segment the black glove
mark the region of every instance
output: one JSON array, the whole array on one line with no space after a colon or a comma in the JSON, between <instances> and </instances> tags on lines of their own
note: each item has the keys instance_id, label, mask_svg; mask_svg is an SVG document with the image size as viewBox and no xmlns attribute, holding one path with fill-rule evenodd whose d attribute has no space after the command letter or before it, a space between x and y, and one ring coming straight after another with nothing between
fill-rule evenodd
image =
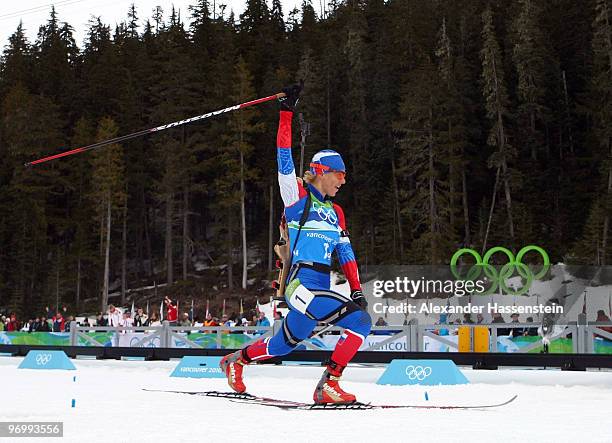
<instances>
[{"instance_id":1,"label":"black glove","mask_svg":"<svg viewBox=\"0 0 612 443\"><path fill-rule=\"evenodd\" d=\"M366 310L368 305L367 301L364 295L361 290L355 290L351 292L351 298L354 303L358 305L361 309Z\"/></svg>"},{"instance_id":2,"label":"black glove","mask_svg":"<svg viewBox=\"0 0 612 443\"><path fill-rule=\"evenodd\" d=\"M294 112L298 102L300 94L303 89L304 85L304 81L300 79L300 83L285 87L281 91L286 95L279 98L280 105L282 110Z\"/></svg>"}]
</instances>

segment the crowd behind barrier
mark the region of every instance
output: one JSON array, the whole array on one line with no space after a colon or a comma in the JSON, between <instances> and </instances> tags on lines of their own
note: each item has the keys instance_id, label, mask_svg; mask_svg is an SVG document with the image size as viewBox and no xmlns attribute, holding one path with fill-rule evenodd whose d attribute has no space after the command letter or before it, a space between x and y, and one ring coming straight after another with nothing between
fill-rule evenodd
<instances>
[{"instance_id":1,"label":"crowd behind barrier","mask_svg":"<svg viewBox=\"0 0 612 443\"><path fill-rule=\"evenodd\" d=\"M164 299L165 309L148 313L142 307L134 308L120 308L110 304L106 313L99 312L94 318L86 316L82 317L75 323L79 326L90 327L128 327L161 326L163 320L167 320L170 326L199 327L207 327L224 326L228 327L245 326L270 326L270 321L261 310L229 314L223 313L220 317L211 312L207 311L203 317L195 316L193 310L184 313L179 316L176 303L167 297ZM0 331L13 332L70 332L70 326L77 316L67 314L67 309L65 306L55 312L46 306L42 315L24 320L18 318L15 312L0 312ZM281 311L276 311L274 315L273 321L282 319Z\"/></svg>"},{"instance_id":2,"label":"crowd behind barrier","mask_svg":"<svg viewBox=\"0 0 612 443\"><path fill-rule=\"evenodd\" d=\"M264 334L270 330L271 323L262 310L257 310L241 313L223 314L219 317L212 312L207 311L203 317L195 316L193 309L179 315L177 305L170 299L166 297L163 308L159 310L163 317L156 310L147 314L142 307L120 308L111 304L105 313L100 312L94 317L80 317L77 322L74 315L68 314L65 307L54 313L47 307L41 316L22 321L13 312L0 316L0 331L13 332L70 332L72 324L82 328L117 328L120 333L133 332L133 328L170 326L169 327L184 327L187 334L194 332L224 334ZM450 320L446 314L441 314L435 324L423 326L425 331L439 337L444 341L443 337L457 335L461 326L488 326L491 333L498 337L505 336L510 338L525 337L536 337L542 335L541 325L528 316L525 322L521 324L519 314L512 314L510 323L500 313L493 313L490 321L486 321L482 314L477 314L474 319L469 313L460 318ZM402 327L389 326L383 317L378 317L370 335L377 336L383 335L392 336L402 333ZM601 325L597 328L605 334L612 334L612 323L603 310L598 310L596 318L588 320ZM280 311L274 311L272 323L283 319ZM610 342L610 337L595 333L594 337ZM337 327L327 333L335 335L341 334ZM263 329L244 329L260 327ZM570 332L566 338L573 337Z\"/></svg>"}]
</instances>

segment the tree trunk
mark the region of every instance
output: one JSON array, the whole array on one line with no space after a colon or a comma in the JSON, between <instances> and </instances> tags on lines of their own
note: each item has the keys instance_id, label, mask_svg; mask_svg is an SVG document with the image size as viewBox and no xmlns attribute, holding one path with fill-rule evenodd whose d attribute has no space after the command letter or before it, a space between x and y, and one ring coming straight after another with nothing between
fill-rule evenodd
<instances>
[{"instance_id":1,"label":"tree trunk","mask_svg":"<svg viewBox=\"0 0 612 443\"><path fill-rule=\"evenodd\" d=\"M80 252L77 258L77 280L75 300L75 307L77 311L80 311L80 303L81 281L81 261Z\"/></svg>"},{"instance_id":2,"label":"tree trunk","mask_svg":"<svg viewBox=\"0 0 612 443\"><path fill-rule=\"evenodd\" d=\"M56 265L56 283L55 287L56 299L56 312L60 311L59 310L60 288L60 263L61 259L60 254L60 249L59 244L57 248Z\"/></svg>"},{"instance_id":3,"label":"tree trunk","mask_svg":"<svg viewBox=\"0 0 612 443\"><path fill-rule=\"evenodd\" d=\"M607 196L604 200L604 217L602 239L602 261L601 265L606 267L607 263L608 241L608 234L610 226L610 203L612 200L612 162L610 162L608 168ZM608 140L608 146L609 158L612 159L612 144L609 138Z\"/></svg>"},{"instance_id":4,"label":"tree trunk","mask_svg":"<svg viewBox=\"0 0 612 443\"><path fill-rule=\"evenodd\" d=\"M432 126L433 122L433 111L430 105L429 112L429 116L428 129L429 133L428 150L429 159L428 163L429 175L429 190L430 222L430 242L431 264L435 264L437 262L438 256L435 239L437 220L436 221L437 211L435 200L435 179L433 143L434 143L433 138Z\"/></svg>"},{"instance_id":5,"label":"tree trunk","mask_svg":"<svg viewBox=\"0 0 612 443\"><path fill-rule=\"evenodd\" d=\"M126 300L127 284L127 210L128 212L127 203L127 197L124 202L123 215L122 238L122 256L121 279L121 304L125 305ZM126 189L127 192L127 186Z\"/></svg>"},{"instance_id":6,"label":"tree trunk","mask_svg":"<svg viewBox=\"0 0 612 443\"><path fill-rule=\"evenodd\" d=\"M109 288L110 260L110 251L111 229L111 200L109 192L107 203L106 226L106 235L105 256L104 277L102 294L101 311L105 313L108 302Z\"/></svg>"},{"instance_id":7,"label":"tree trunk","mask_svg":"<svg viewBox=\"0 0 612 443\"><path fill-rule=\"evenodd\" d=\"M274 242L274 184L270 184L269 205L269 219L268 242L268 271L269 273L273 272L274 254L273 248Z\"/></svg>"},{"instance_id":8,"label":"tree trunk","mask_svg":"<svg viewBox=\"0 0 612 443\"><path fill-rule=\"evenodd\" d=\"M399 245L400 263L404 262L403 261L403 237L401 217L401 208L400 204L396 170L394 157L392 157L391 165L392 167L392 177L394 196L395 209L395 213L397 218L398 238Z\"/></svg>"},{"instance_id":9,"label":"tree trunk","mask_svg":"<svg viewBox=\"0 0 612 443\"><path fill-rule=\"evenodd\" d=\"M464 245L469 246L471 242L470 227L469 211L468 200L467 181L465 169L465 165L462 168L462 198L464 221Z\"/></svg>"},{"instance_id":10,"label":"tree trunk","mask_svg":"<svg viewBox=\"0 0 612 443\"><path fill-rule=\"evenodd\" d=\"M504 184L504 188L507 211L508 222L509 226L509 230L511 245L509 246L514 246L514 229L512 211L512 204L509 181L507 164L505 158L502 164L502 168Z\"/></svg>"},{"instance_id":11,"label":"tree trunk","mask_svg":"<svg viewBox=\"0 0 612 443\"><path fill-rule=\"evenodd\" d=\"M485 232L484 237L482 249L482 254L486 250L487 242L491 224L494 211L495 204L498 185L499 181L500 171L501 167L498 167L496 174L494 185L492 200L491 206L490 208L489 215Z\"/></svg>"},{"instance_id":12,"label":"tree trunk","mask_svg":"<svg viewBox=\"0 0 612 443\"><path fill-rule=\"evenodd\" d=\"M183 235L182 233L183 241L183 247L182 270L182 278L184 281L188 279L188 266L190 255L189 227L189 188L190 187L186 186L183 195Z\"/></svg>"},{"instance_id":13,"label":"tree trunk","mask_svg":"<svg viewBox=\"0 0 612 443\"><path fill-rule=\"evenodd\" d=\"M448 119L448 138L450 145L448 154L450 158L449 167L449 220L453 237L455 233L455 159L454 150L453 146L452 129L452 123L450 119Z\"/></svg>"},{"instance_id":14,"label":"tree trunk","mask_svg":"<svg viewBox=\"0 0 612 443\"><path fill-rule=\"evenodd\" d=\"M227 253L228 287L229 290L233 290L233 228L233 220L231 208L228 208L228 221L227 225L228 229L227 242L228 251Z\"/></svg>"},{"instance_id":15,"label":"tree trunk","mask_svg":"<svg viewBox=\"0 0 612 443\"><path fill-rule=\"evenodd\" d=\"M165 247L166 262L167 282L168 286L172 286L174 278L173 273L173 240L172 231L173 209L173 193L169 191L166 196L166 224Z\"/></svg>"},{"instance_id":16,"label":"tree trunk","mask_svg":"<svg viewBox=\"0 0 612 443\"><path fill-rule=\"evenodd\" d=\"M149 219L147 215L148 209L145 202L143 209L143 221L145 240L146 258L147 262L146 271L147 276L150 277L154 274L154 269L152 251L152 246L150 233L149 228ZM144 200L144 194L143 197Z\"/></svg>"},{"instance_id":17,"label":"tree trunk","mask_svg":"<svg viewBox=\"0 0 612 443\"><path fill-rule=\"evenodd\" d=\"M241 211L241 226L242 248L243 253L242 256L242 289L247 289L247 276L248 254L246 232L246 223L245 200L245 193L244 160L244 155L241 149L240 154L240 193L241 201L240 199ZM240 135L242 147L243 135L242 131Z\"/></svg>"},{"instance_id":18,"label":"tree trunk","mask_svg":"<svg viewBox=\"0 0 612 443\"><path fill-rule=\"evenodd\" d=\"M564 98L566 118L566 128L568 135L570 153L574 154L574 144L571 123L571 116L570 111L568 91L566 77L566 71L562 69L562 74L564 94ZM560 145L561 154L560 155L563 159L562 149L562 145Z\"/></svg>"}]
</instances>

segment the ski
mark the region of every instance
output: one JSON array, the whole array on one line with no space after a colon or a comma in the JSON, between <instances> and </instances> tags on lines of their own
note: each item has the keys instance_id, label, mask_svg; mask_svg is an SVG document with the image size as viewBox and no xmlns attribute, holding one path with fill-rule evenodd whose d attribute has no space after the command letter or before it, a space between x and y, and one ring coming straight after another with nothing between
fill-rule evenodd
<instances>
[{"instance_id":1,"label":"ski","mask_svg":"<svg viewBox=\"0 0 612 443\"><path fill-rule=\"evenodd\" d=\"M190 395L223 398L246 403L253 402L259 402L274 403L290 405L300 405L304 403L287 400L282 400L266 397L256 396L251 394L245 393L215 391L193 391L171 390L161 390L144 388L141 390L148 392L169 393Z\"/></svg>"},{"instance_id":2,"label":"ski","mask_svg":"<svg viewBox=\"0 0 612 443\"><path fill-rule=\"evenodd\" d=\"M479 409L489 409L504 406L514 401L519 396L515 395L502 403L479 405L383 405L357 402L336 404L314 404L294 402L288 403L282 400L262 401L256 399L252 401L248 401L244 402L239 399L230 400L235 402L255 404L264 406L275 407L285 410L360 410L383 409L423 409L456 410Z\"/></svg>"},{"instance_id":3,"label":"ski","mask_svg":"<svg viewBox=\"0 0 612 443\"><path fill-rule=\"evenodd\" d=\"M151 392L174 393L180 394L222 398L226 398L233 402L261 405L271 407L275 407L286 410L359 410L382 409L442 409L450 410L457 409L461 410L474 409L487 409L499 407L507 405L514 401L519 395L515 395L505 401L500 403L479 405L383 405L357 402L340 404L315 404L257 396L251 394L245 393L210 391L191 391L143 389L144 391Z\"/></svg>"}]
</instances>

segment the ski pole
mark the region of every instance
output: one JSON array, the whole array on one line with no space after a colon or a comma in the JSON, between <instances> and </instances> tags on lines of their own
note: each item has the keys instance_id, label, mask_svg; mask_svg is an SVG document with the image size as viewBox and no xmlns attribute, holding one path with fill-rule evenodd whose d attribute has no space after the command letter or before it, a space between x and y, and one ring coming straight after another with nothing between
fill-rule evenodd
<instances>
[{"instance_id":1,"label":"ski pole","mask_svg":"<svg viewBox=\"0 0 612 443\"><path fill-rule=\"evenodd\" d=\"M26 162L24 166L28 167L71 155L88 151L115 143L118 143L138 137L187 124L225 113L230 112L276 99L284 97L285 93L278 93L267 97L261 98L215 111L167 124L143 130L122 136L117 137L82 147L77 148L57 154L38 159L31 162Z\"/></svg>"}]
</instances>

